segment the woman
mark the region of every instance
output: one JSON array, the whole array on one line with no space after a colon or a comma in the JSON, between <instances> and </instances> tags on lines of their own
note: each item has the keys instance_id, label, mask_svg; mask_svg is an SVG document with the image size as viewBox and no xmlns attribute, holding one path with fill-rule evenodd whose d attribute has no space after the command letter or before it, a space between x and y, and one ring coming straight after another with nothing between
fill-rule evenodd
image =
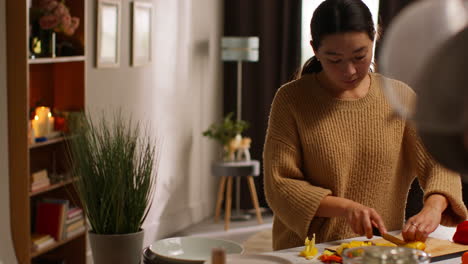
<instances>
[{"instance_id":1,"label":"woman","mask_svg":"<svg viewBox=\"0 0 468 264\"><path fill-rule=\"evenodd\" d=\"M316 55L304 67L300 78L283 86L278 90L272 105L264 151L265 192L269 204L275 215L273 227L273 248L277 250L302 245L305 238L315 233L318 242L341 239L362 235L372 238L372 226L384 233L388 230L402 230L405 240L424 240L440 224L453 226L467 218L466 208L462 201L460 176L439 166L427 153L413 130L406 121L395 118L381 91L383 76L370 72L375 32L370 11L360 0L326 0L315 10L311 23L312 47ZM404 214L408 190L416 176L425 192L423 209L404 224ZM389 80L409 101L413 95L410 88L398 81Z\"/></svg>"}]
</instances>

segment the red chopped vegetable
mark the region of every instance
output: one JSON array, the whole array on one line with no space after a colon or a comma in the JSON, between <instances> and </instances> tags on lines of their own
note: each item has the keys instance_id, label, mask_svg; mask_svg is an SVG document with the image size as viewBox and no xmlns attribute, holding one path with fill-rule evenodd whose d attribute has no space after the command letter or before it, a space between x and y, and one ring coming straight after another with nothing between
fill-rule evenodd
<instances>
[{"instance_id":1,"label":"red chopped vegetable","mask_svg":"<svg viewBox=\"0 0 468 264\"><path fill-rule=\"evenodd\" d=\"M332 255L328 256L326 255L322 255L318 258L323 262L328 263L333 262L342 263L342 257L336 255Z\"/></svg>"},{"instance_id":2,"label":"red chopped vegetable","mask_svg":"<svg viewBox=\"0 0 468 264\"><path fill-rule=\"evenodd\" d=\"M456 231L453 237L453 241L457 243L468 245L468 221L465 221L457 225Z\"/></svg>"}]
</instances>

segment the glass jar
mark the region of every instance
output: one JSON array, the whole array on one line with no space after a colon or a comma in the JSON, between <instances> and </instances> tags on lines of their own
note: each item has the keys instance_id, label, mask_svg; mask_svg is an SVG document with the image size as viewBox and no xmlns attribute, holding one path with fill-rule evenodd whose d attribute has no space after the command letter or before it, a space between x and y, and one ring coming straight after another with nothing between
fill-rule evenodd
<instances>
[{"instance_id":1,"label":"glass jar","mask_svg":"<svg viewBox=\"0 0 468 264\"><path fill-rule=\"evenodd\" d=\"M361 263L370 264L428 264L430 261L430 256L425 252L420 250L402 247L391 247L373 246L365 247L351 248L344 250L342 255L344 264L363 264Z\"/></svg>"}]
</instances>

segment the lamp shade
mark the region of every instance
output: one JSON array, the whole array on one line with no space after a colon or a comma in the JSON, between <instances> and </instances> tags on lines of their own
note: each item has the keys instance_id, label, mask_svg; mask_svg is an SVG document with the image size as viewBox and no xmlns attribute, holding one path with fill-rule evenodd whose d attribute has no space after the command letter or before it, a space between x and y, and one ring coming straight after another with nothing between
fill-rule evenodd
<instances>
[{"instance_id":1,"label":"lamp shade","mask_svg":"<svg viewBox=\"0 0 468 264\"><path fill-rule=\"evenodd\" d=\"M249 61L253 62L258 61L259 57L259 37L223 37L221 41L222 55L222 61Z\"/></svg>"}]
</instances>

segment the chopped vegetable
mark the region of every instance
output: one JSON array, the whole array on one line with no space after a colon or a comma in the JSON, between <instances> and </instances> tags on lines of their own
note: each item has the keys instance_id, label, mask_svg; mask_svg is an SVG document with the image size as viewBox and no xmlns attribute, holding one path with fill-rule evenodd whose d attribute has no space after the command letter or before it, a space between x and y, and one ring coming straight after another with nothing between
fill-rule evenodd
<instances>
[{"instance_id":1,"label":"chopped vegetable","mask_svg":"<svg viewBox=\"0 0 468 264\"><path fill-rule=\"evenodd\" d=\"M320 262L321 261L327 263L335 262L338 263L342 263L342 257L337 255L326 255L324 254L319 257Z\"/></svg>"},{"instance_id":2,"label":"chopped vegetable","mask_svg":"<svg viewBox=\"0 0 468 264\"><path fill-rule=\"evenodd\" d=\"M337 255L341 255L344 249L357 247L372 246L372 242L368 241L352 241L348 243L342 243L336 250L336 252L339 254Z\"/></svg>"},{"instance_id":3,"label":"chopped vegetable","mask_svg":"<svg viewBox=\"0 0 468 264\"><path fill-rule=\"evenodd\" d=\"M329 249L325 249L323 253L321 254L324 255L329 256L337 254L336 253L336 252L328 250Z\"/></svg>"},{"instance_id":4,"label":"chopped vegetable","mask_svg":"<svg viewBox=\"0 0 468 264\"><path fill-rule=\"evenodd\" d=\"M314 256L318 254L318 250L319 249L315 248L315 234L314 232L312 239L313 240L309 240L308 236L305 240L305 249L302 251L301 251L299 255L306 258L306 259L310 259L314 258Z\"/></svg>"},{"instance_id":5,"label":"chopped vegetable","mask_svg":"<svg viewBox=\"0 0 468 264\"><path fill-rule=\"evenodd\" d=\"M466 252L462 255L462 264L468 264L468 251Z\"/></svg>"},{"instance_id":6,"label":"chopped vegetable","mask_svg":"<svg viewBox=\"0 0 468 264\"><path fill-rule=\"evenodd\" d=\"M425 250L426 246L424 242L418 241L414 241L416 242L411 242L404 245L404 247L405 247L421 250Z\"/></svg>"}]
</instances>

